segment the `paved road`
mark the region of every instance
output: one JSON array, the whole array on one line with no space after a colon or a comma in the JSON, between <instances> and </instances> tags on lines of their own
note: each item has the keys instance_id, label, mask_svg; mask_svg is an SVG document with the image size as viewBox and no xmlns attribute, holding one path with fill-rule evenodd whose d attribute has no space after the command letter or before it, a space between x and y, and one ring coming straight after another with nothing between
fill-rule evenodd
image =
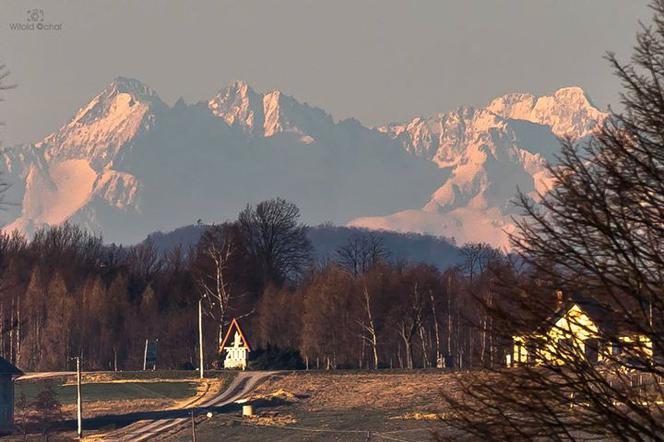
<instances>
[{"instance_id":1,"label":"paved road","mask_svg":"<svg viewBox=\"0 0 664 442\"><path fill-rule=\"evenodd\" d=\"M190 423L190 413L193 408L186 408L173 413L173 410L165 411L162 416L151 420L144 420L134 423L123 428L103 436L101 440L108 441L126 441L137 442L156 439L160 435L179 426ZM215 397L204 401L196 405L193 409L195 414L205 413L205 409L211 409L230 404L246 396L261 382L276 372L240 372L234 379L225 391Z\"/></svg>"}]
</instances>

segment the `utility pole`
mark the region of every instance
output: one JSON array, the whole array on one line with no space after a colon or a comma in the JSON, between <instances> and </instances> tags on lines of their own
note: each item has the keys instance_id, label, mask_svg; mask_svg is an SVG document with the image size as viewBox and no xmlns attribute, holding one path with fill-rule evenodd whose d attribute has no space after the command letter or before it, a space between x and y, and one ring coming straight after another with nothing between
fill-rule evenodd
<instances>
[{"instance_id":1,"label":"utility pole","mask_svg":"<svg viewBox=\"0 0 664 442\"><path fill-rule=\"evenodd\" d=\"M192 433L192 441L195 442L196 442L196 426L194 414L194 410L192 408L191 410L191 415Z\"/></svg>"},{"instance_id":2,"label":"utility pole","mask_svg":"<svg viewBox=\"0 0 664 442\"><path fill-rule=\"evenodd\" d=\"M146 371L147 369L147 357L148 349L149 339L146 339L145 345L144 356L143 371Z\"/></svg>"},{"instance_id":3,"label":"utility pole","mask_svg":"<svg viewBox=\"0 0 664 442\"><path fill-rule=\"evenodd\" d=\"M202 297L198 303L198 313L199 335L199 362L200 378L203 379L204 377L204 362L203 339L203 334L202 311Z\"/></svg>"},{"instance_id":4,"label":"utility pole","mask_svg":"<svg viewBox=\"0 0 664 442\"><path fill-rule=\"evenodd\" d=\"M77 381L77 434L79 439L81 439L83 431L82 430L82 408L81 385L81 379L80 360L80 356L76 357Z\"/></svg>"}]
</instances>

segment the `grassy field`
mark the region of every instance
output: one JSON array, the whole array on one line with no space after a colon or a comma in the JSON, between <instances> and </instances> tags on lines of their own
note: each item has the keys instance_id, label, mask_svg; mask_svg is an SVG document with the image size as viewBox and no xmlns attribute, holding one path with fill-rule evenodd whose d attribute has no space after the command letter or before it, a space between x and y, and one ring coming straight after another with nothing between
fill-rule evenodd
<instances>
[{"instance_id":1,"label":"grassy field","mask_svg":"<svg viewBox=\"0 0 664 442\"><path fill-rule=\"evenodd\" d=\"M431 440L434 431L447 432L439 418L446 413L440 394L441 389L450 389L450 373L433 370L419 371L318 371L284 373L275 376L260 386L249 399L255 408L255 418L240 417L240 407L208 417L202 414L198 418L198 441L245 441L268 440L277 442L394 440L411 442ZM185 407L204 392L214 394L224 390L235 373L211 373L205 382L200 383L192 372L96 373L84 376L85 417L99 416L110 421L93 432L98 434L117 428L110 417L138 411ZM75 417L75 392L74 377L68 376L55 379L57 393L64 406L67 416ZM47 380L18 381L17 396L22 391L29 397L34 397ZM163 439L172 442L191 441L191 432L186 429L167 436ZM61 432L58 436L73 436Z\"/></svg>"},{"instance_id":2,"label":"grassy field","mask_svg":"<svg viewBox=\"0 0 664 442\"><path fill-rule=\"evenodd\" d=\"M349 442L388 441L392 440L406 442L431 441L433 432L438 429L436 425L429 421L400 420L397 414L391 414L385 410L369 409L356 409L330 410L315 412L306 412L300 409L287 410L279 406L275 412L286 414L296 421L290 424L274 424L256 419L249 420L221 415L198 423L197 432L197 441L205 442L220 441L247 442L260 441L283 442L316 442L339 441ZM170 442L191 442L190 429L185 429L163 440Z\"/></svg>"},{"instance_id":3,"label":"grassy field","mask_svg":"<svg viewBox=\"0 0 664 442\"><path fill-rule=\"evenodd\" d=\"M86 434L92 435L108 431L131 422L131 416L141 413L187 407L206 394L214 395L223 390L235 375L235 372L206 372L206 379L200 380L196 371L147 371L145 372L85 372L82 377L83 417L90 422ZM29 405L27 409L16 409L16 423L31 425L34 417L34 410L30 403L48 384L52 386L62 407L63 419L75 422L76 412L76 376L71 374L47 374L45 378L33 373L23 379L18 379L15 385L15 399L24 394ZM58 430L51 435L51 440L72 440L76 437L71 430ZM9 441L22 440L22 435L1 438ZM27 440L41 440L39 435L33 435Z\"/></svg>"},{"instance_id":4,"label":"grassy field","mask_svg":"<svg viewBox=\"0 0 664 442\"><path fill-rule=\"evenodd\" d=\"M440 418L446 412L439 392L444 388L449 388L450 373L431 370L409 372L399 371L371 372L366 371L306 372L296 372L277 376L260 387L250 400L254 403L256 418L241 418L239 411L216 415L211 418L202 417L198 426L198 441L212 441L225 440L242 442L246 441L267 440L278 442L395 440L402 441L430 441L435 431L450 435L449 430L442 425ZM179 432L164 439L170 442L182 442L192 440L189 432Z\"/></svg>"},{"instance_id":5,"label":"grassy field","mask_svg":"<svg viewBox=\"0 0 664 442\"><path fill-rule=\"evenodd\" d=\"M133 382L111 382L88 384L82 385L82 397L84 402L91 402L125 400L158 399L177 400L190 397L195 395L198 387L198 382L188 381L148 382ZM32 382L17 382L15 394L18 399L23 393L28 401L32 401L46 386L49 381L44 380ZM73 404L76 400L76 384L62 384L51 380L59 401L64 405Z\"/></svg>"},{"instance_id":6,"label":"grassy field","mask_svg":"<svg viewBox=\"0 0 664 442\"><path fill-rule=\"evenodd\" d=\"M82 380L83 402L137 401L142 400L176 401L195 396L201 390L201 384L196 371L139 371L135 372L93 372L83 373ZM35 378L17 379L14 396L18 398L23 393L27 400L31 401L50 383L53 387L59 400L64 405L75 404L76 396L76 379L74 375L50 376L46 378ZM209 372L205 375L211 380L222 380L229 375L222 372Z\"/></svg>"}]
</instances>

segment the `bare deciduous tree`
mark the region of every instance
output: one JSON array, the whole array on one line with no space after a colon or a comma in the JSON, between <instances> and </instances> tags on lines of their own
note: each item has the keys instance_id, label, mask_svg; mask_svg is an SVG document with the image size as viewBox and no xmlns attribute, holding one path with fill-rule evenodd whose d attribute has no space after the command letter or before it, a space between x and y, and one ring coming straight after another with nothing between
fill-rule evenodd
<instances>
[{"instance_id":1,"label":"bare deciduous tree","mask_svg":"<svg viewBox=\"0 0 664 442\"><path fill-rule=\"evenodd\" d=\"M366 317L362 320L356 320L361 330L360 337L367 343L368 343L372 351L373 361L373 368L377 370L379 366L378 347L378 341L376 327L372 311L372 300L365 280L362 287L362 293L363 301L362 305Z\"/></svg>"},{"instance_id":2,"label":"bare deciduous tree","mask_svg":"<svg viewBox=\"0 0 664 442\"><path fill-rule=\"evenodd\" d=\"M463 258L463 268L466 273L472 282L476 275L484 272L491 261L493 259L500 255L500 252L486 243L468 243L461 247L461 254Z\"/></svg>"},{"instance_id":3,"label":"bare deciduous tree","mask_svg":"<svg viewBox=\"0 0 664 442\"><path fill-rule=\"evenodd\" d=\"M287 282L294 281L301 277L311 262L311 245L306 235L307 227L299 222L300 212L296 204L278 198L259 203L255 207L247 206L239 215L238 221L246 249L253 260L259 273L263 287L271 283L281 285Z\"/></svg>"},{"instance_id":4,"label":"bare deciduous tree","mask_svg":"<svg viewBox=\"0 0 664 442\"><path fill-rule=\"evenodd\" d=\"M385 260L389 257L389 253L385 248L382 240L373 233L368 232L360 234L354 234L347 240L345 244L338 248L336 251L340 265L356 276L366 273L376 264Z\"/></svg>"},{"instance_id":5,"label":"bare deciduous tree","mask_svg":"<svg viewBox=\"0 0 664 442\"><path fill-rule=\"evenodd\" d=\"M233 302L243 294L238 292L237 287L233 287L231 269L232 262L236 255L241 252L239 244L231 231L231 225L212 225L204 233L197 248L199 264L196 280L202 297L206 302L208 314L213 317L217 324L218 343L221 344L224 337L224 328L230 320L229 314L233 308Z\"/></svg>"},{"instance_id":6,"label":"bare deciduous tree","mask_svg":"<svg viewBox=\"0 0 664 442\"><path fill-rule=\"evenodd\" d=\"M664 0L653 0L653 24L640 30L631 63L620 63L612 53L607 56L623 85L623 113L613 112L590 141L564 140L559 163L549 168L556 185L536 203L522 195L520 201L526 215L512 241L521 261L527 263L523 271L501 281L503 298L486 307L495 322L498 338L509 348L511 335L526 336L531 362L516 368L470 373L459 378L460 395L445 395L453 412L446 422L485 440L525 439L573 440L582 439L635 440L662 440L664 436L663 377L664 311ZM596 312L596 328L580 321L572 325L590 337L581 344L571 339L558 340L542 330L558 327L557 335L572 335L555 321L556 289L573 296L574 302ZM588 299L582 302L574 290L582 290ZM598 347L603 357L597 363Z\"/></svg>"}]
</instances>

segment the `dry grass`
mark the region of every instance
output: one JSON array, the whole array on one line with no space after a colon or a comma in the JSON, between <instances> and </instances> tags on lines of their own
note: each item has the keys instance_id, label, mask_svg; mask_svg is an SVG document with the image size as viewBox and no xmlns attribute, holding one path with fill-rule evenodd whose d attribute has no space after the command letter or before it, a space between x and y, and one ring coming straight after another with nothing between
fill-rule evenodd
<instances>
[{"instance_id":1,"label":"dry grass","mask_svg":"<svg viewBox=\"0 0 664 442\"><path fill-rule=\"evenodd\" d=\"M260 387L254 397L258 398L277 395L288 401L299 399L303 401L302 405L309 411L336 409L367 408L389 410L401 410L415 407L419 409L438 410L442 405L440 390L449 387L453 375L446 373L427 372L413 373L370 373L298 372L274 378Z\"/></svg>"},{"instance_id":2,"label":"dry grass","mask_svg":"<svg viewBox=\"0 0 664 442\"><path fill-rule=\"evenodd\" d=\"M393 417L390 419L405 420L414 420L418 421L422 420L429 421L435 421L440 419L439 415L435 413L410 412L409 412L404 414Z\"/></svg>"},{"instance_id":3,"label":"dry grass","mask_svg":"<svg viewBox=\"0 0 664 442\"><path fill-rule=\"evenodd\" d=\"M197 402L204 396L212 396L222 391L225 387L225 383L223 378L214 378L197 381L196 390L195 395L179 400L164 398L157 398L130 400L112 401L99 400L84 403L86 417L92 417L102 415L123 413L123 414L142 411L163 410L185 408ZM155 379L151 380L143 380L138 382L161 383L182 382L182 379ZM77 407L73 404L64 406L62 411L75 413ZM111 383L136 382L132 380L112 380ZM96 382L110 382L101 379Z\"/></svg>"},{"instance_id":4,"label":"dry grass","mask_svg":"<svg viewBox=\"0 0 664 442\"><path fill-rule=\"evenodd\" d=\"M278 388L280 389L274 391L270 391L264 388L260 388L250 396L250 401L265 400L271 401L269 400L279 399L284 401L293 402L297 401L303 397L292 392L288 391L283 388Z\"/></svg>"},{"instance_id":5,"label":"dry grass","mask_svg":"<svg viewBox=\"0 0 664 442\"><path fill-rule=\"evenodd\" d=\"M109 373L90 373L84 375L82 380L84 385L104 384L139 384L147 386L159 384L172 384L175 388L177 383L183 383L194 384L194 389L191 396L178 398L177 396L164 395L160 397L136 397L118 398L116 394L114 398L105 398L100 394L94 395L84 388L84 417L89 418L98 416L148 411L174 409L187 407L199 401L204 396L215 395L224 390L229 376L222 376L200 380L194 377L188 378L160 378L138 379L133 376L123 379L117 374ZM75 377L69 377L49 380L28 380L20 381L22 385L31 384L35 385L33 389L39 391L41 383L48 382L54 382L57 389L64 385L71 389L75 382ZM73 418L76 414L76 405L71 399L63 402L62 409L64 415ZM17 414L21 415L21 410L17 410Z\"/></svg>"},{"instance_id":6,"label":"dry grass","mask_svg":"<svg viewBox=\"0 0 664 442\"><path fill-rule=\"evenodd\" d=\"M296 423L297 421L294 415L290 414L283 414L276 412L264 412L253 416L245 418L252 424L268 426L283 426Z\"/></svg>"},{"instance_id":7,"label":"dry grass","mask_svg":"<svg viewBox=\"0 0 664 442\"><path fill-rule=\"evenodd\" d=\"M123 414L142 411L146 411L156 409L165 409L173 406L175 401L167 399L141 399L137 400L105 401L84 402L84 414L86 418L111 414ZM62 407L63 413L73 419L76 415L76 404L67 404Z\"/></svg>"},{"instance_id":8,"label":"dry grass","mask_svg":"<svg viewBox=\"0 0 664 442\"><path fill-rule=\"evenodd\" d=\"M222 434L224 440L243 442L266 440L274 442L325 442L329 441L360 442L375 440L423 441L432 439L432 431L447 431L439 417L445 414L441 390L451 390L456 374L434 370L422 371L320 371L298 372L276 375L260 386L249 399L253 404L256 416L251 418L241 418L239 409L201 421L197 440L204 442L219 441ZM181 431L164 439L173 442L191 441L189 432Z\"/></svg>"}]
</instances>

